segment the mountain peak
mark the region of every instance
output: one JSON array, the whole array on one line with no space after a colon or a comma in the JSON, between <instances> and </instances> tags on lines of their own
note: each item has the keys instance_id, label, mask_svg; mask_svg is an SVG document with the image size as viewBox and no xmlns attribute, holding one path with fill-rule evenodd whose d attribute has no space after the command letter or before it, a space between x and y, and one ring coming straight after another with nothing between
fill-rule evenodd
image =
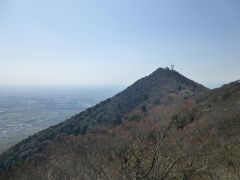
<instances>
[{"instance_id":1,"label":"mountain peak","mask_svg":"<svg viewBox=\"0 0 240 180\"><path fill-rule=\"evenodd\" d=\"M175 69L171 69L168 67L162 68L164 67L159 67L159 68L152 72L149 76L158 76L162 78L183 78L187 79L187 78L176 70Z\"/></svg>"},{"instance_id":2,"label":"mountain peak","mask_svg":"<svg viewBox=\"0 0 240 180\"><path fill-rule=\"evenodd\" d=\"M193 81L187 78L181 74L177 71L172 69L172 70L167 67L165 68L161 68L161 67L157 69L152 73L150 75L143 78L139 80L131 86L129 87L134 89L134 86L138 86L136 88L140 88L139 86L143 86L149 90L151 89L154 91L160 91L167 88L171 91L177 90L176 89L176 88L180 89L185 88L193 90L196 93L204 92L208 91L208 88L204 87L204 86ZM179 87L181 86L182 88Z\"/></svg>"}]
</instances>

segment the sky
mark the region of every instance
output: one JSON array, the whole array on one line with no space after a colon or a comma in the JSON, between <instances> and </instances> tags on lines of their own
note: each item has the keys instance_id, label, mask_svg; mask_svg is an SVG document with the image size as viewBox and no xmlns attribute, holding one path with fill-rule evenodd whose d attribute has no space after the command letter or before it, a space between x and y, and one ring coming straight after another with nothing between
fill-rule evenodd
<instances>
[{"instance_id":1,"label":"sky","mask_svg":"<svg viewBox=\"0 0 240 180\"><path fill-rule=\"evenodd\" d=\"M174 64L176 70L191 79L208 86L215 86L240 79L240 0L234 0L116 0L14 0L0 0L0 86L22 86L27 85L40 86L104 86L129 85L138 79L149 74L159 67L165 67Z\"/></svg>"}]
</instances>

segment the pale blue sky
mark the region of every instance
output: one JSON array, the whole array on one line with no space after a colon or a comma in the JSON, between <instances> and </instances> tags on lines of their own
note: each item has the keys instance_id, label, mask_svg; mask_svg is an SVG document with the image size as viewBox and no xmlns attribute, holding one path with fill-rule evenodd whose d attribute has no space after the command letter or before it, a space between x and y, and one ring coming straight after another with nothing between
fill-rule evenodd
<instances>
[{"instance_id":1,"label":"pale blue sky","mask_svg":"<svg viewBox=\"0 0 240 180\"><path fill-rule=\"evenodd\" d=\"M194 80L204 84L220 84L239 79L240 75L240 0L131 0L8 0L0 0L0 85L66 85L70 86L99 85L129 85L139 78L148 74L159 67L174 64L179 72Z\"/></svg>"}]
</instances>

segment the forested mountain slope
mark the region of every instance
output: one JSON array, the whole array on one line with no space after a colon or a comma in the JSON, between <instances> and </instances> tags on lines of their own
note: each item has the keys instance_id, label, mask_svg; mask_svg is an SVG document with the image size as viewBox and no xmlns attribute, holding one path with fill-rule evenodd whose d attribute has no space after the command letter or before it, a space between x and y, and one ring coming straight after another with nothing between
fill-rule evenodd
<instances>
[{"instance_id":1,"label":"forested mountain slope","mask_svg":"<svg viewBox=\"0 0 240 180\"><path fill-rule=\"evenodd\" d=\"M236 81L213 90L208 89L186 78L177 72L172 70L160 68L150 75L141 79L115 96L55 126L49 128L21 142L1 155L1 168L5 178L38 179L60 179L63 175L71 179L173 179L240 179L240 155L240 82Z\"/></svg>"},{"instance_id":2,"label":"forested mountain slope","mask_svg":"<svg viewBox=\"0 0 240 180\"><path fill-rule=\"evenodd\" d=\"M100 125L108 126L119 125L124 121L128 120L127 114L136 109L142 109L144 110L152 108L168 102L168 94L174 93L185 98L191 97L208 91L208 89L203 86L198 84L193 81L188 79L177 72L166 68L159 68L150 75L139 80L125 90L113 97L93 107L88 109L57 125L40 132L24 140L11 148L0 156L0 169L7 169L13 165L19 165L27 159L32 159L41 157L43 155L44 147L58 136L63 135L74 135L85 134L88 130Z\"/></svg>"}]
</instances>

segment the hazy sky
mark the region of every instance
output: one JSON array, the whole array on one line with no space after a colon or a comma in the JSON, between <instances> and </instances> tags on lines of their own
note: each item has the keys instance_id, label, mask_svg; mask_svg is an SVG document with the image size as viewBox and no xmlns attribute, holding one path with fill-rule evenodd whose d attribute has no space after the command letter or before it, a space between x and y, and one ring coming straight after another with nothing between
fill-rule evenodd
<instances>
[{"instance_id":1,"label":"hazy sky","mask_svg":"<svg viewBox=\"0 0 240 180\"><path fill-rule=\"evenodd\" d=\"M235 0L0 0L0 85L107 85L130 84L139 78L148 74L159 67L174 64L179 72L196 81L206 84L218 84L240 79L240 0Z\"/></svg>"}]
</instances>

